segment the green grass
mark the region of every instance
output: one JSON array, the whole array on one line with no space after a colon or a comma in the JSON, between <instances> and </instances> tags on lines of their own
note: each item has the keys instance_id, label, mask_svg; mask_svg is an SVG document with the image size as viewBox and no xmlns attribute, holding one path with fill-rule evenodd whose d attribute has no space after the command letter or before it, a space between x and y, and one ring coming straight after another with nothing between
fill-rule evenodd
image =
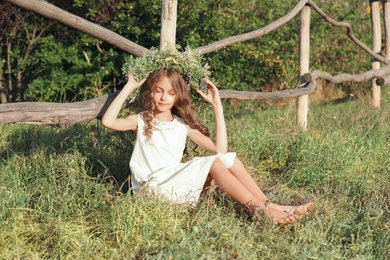
<instances>
[{"instance_id":1,"label":"green grass","mask_svg":"<svg viewBox=\"0 0 390 260\"><path fill-rule=\"evenodd\" d=\"M132 148L133 134L106 130L95 121L64 129L27 125L0 125L0 259L133 259L199 259L388 259L390 255L390 158L389 93L384 93L381 109L371 109L365 100L346 100L340 103L311 103L309 119L309 130L305 132L296 127L294 105L273 108L261 102L226 102L225 113L228 129L230 150L236 151L270 199L279 203L297 204L312 200L315 204L314 209L303 219L285 227L275 227L268 223L253 222L244 209L216 190L209 193L196 208L160 202L145 196L131 196L128 192L128 163ZM211 112L206 109L199 118L210 125Z\"/></svg>"}]
</instances>

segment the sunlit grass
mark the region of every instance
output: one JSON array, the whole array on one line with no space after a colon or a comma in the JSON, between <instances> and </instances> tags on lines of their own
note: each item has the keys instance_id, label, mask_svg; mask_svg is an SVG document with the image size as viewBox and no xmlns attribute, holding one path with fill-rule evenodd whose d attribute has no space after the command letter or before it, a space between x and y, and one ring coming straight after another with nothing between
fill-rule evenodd
<instances>
[{"instance_id":1,"label":"sunlit grass","mask_svg":"<svg viewBox=\"0 0 390 260\"><path fill-rule=\"evenodd\" d=\"M196 208L163 202L144 196L132 196L128 191L128 162L131 154L133 134L105 130L95 121L65 129L37 126L15 125L0 125L0 259L24 258L31 259L75 258L96 259L166 258L177 259L338 259L387 259L390 255L390 198L390 149L389 104L385 95L381 110L372 109L360 100L351 99L340 103L311 103L308 131L304 132L295 126L295 108L291 105L274 108L260 102L243 102L225 105L230 149L238 154L270 199L280 203L298 204L310 200L315 203L314 209L303 219L285 227L275 227L268 223L253 222L245 210L215 189L205 195L202 202ZM199 118L212 128L210 111L205 110Z\"/></svg>"}]
</instances>

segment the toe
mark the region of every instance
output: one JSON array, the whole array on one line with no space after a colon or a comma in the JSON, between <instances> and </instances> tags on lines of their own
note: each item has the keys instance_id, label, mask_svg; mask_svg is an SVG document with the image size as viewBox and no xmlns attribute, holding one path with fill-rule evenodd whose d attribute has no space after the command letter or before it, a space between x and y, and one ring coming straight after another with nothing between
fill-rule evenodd
<instances>
[{"instance_id":1,"label":"toe","mask_svg":"<svg viewBox=\"0 0 390 260\"><path fill-rule=\"evenodd\" d=\"M305 204L304 204L295 208L293 212L293 214L298 215L302 215L308 212L311 207L312 207L312 203L310 202Z\"/></svg>"},{"instance_id":2,"label":"toe","mask_svg":"<svg viewBox=\"0 0 390 260\"><path fill-rule=\"evenodd\" d=\"M296 217L292 215L289 215L284 218L280 219L279 220L277 223L277 224L282 225L286 225L292 223L295 219L296 221Z\"/></svg>"}]
</instances>

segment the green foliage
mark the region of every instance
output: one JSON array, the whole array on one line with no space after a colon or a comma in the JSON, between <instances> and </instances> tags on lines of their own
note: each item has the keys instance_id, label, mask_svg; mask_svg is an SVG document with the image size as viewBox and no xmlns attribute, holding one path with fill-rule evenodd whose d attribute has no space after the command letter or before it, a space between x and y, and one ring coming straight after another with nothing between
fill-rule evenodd
<instances>
[{"instance_id":1,"label":"green foliage","mask_svg":"<svg viewBox=\"0 0 390 260\"><path fill-rule=\"evenodd\" d=\"M65 129L28 125L1 125L0 150L0 253L1 259L26 258L51 259L55 258L112 259L136 258L183 259L213 258L232 259L387 259L390 253L389 198L390 180L387 175L390 171L389 118L389 92L384 92L383 110L372 110L365 107L360 100L351 98L337 104L324 102L312 104L311 110L318 120L309 122L310 131L302 132L295 124L295 113L288 107L273 108L264 103L248 101L224 103L230 150L236 152L271 200L282 204L298 204L310 200L316 205L305 218L285 227L276 227L264 222L253 222L246 210L215 189L205 194L201 203L195 207L160 202L145 195L135 196L125 193L129 175L128 163L133 146L134 135L126 132L117 132L104 129L97 123L81 124ZM212 108L202 107L199 111L199 119L213 130Z\"/></svg>"},{"instance_id":2,"label":"green foliage","mask_svg":"<svg viewBox=\"0 0 390 260\"><path fill-rule=\"evenodd\" d=\"M247 42L236 44L207 55L210 59L210 65L213 71L213 76L218 79L222 88L241 90L267 90L275 88L275 85L284 85L277 88L285 88L297 83L291 81L291 72L297 75L298 28L298 20L294 18L294 21L288 25L278 29L270 34ZM296 1L261 1L261 7L258 1L202 1L198 3L193 1L182 1L179 6L177 37L179 42L187 42L191 46L202 46L225 38L259 29L288 13ZM195 19L196 23L190 24ZM203 23L200 27L197 23Z\"/></svg>"},{"instance_id":3,"label":"green foliage","mask_svg":"<svg viewBox=\"0 0 390 260\"><path fill-rule=\"evenodd\" d=\"M36 25L38 33L50 22L38 16L15 9L18 19L4 27L5 35L11 35L12 53L12 70L10 74L4 73L5 82L9 82L9 76L15 84L18 70L23 72L23 85L27 87L26 97L30 100L47 101L67 101L82 100L101 95L114 90L121 86L124 80L121 69L125 63L126 53L65 26L53 23L31 47L31 53L22 64L17 64L27 47L21 39L28 38L21 26L15 26L20 19L31 30ZM270 91L292 88L296 86L298 72L299 34L300 19L299 15L286 24L259 38L229 46L216 52L205 55L209 62L213 77L218 80L220 88L243 90ZM297 1L255 1L233 0L226 1L184 0L178 2L177 44L194 48L206 45L231 36L247 33L261 28L284 16L296 5ZM160 42L161 10L161 0L119 1L108 0L96 1L83 0L71 1L55 1L50 2L68 11L107 28L147 48L158 47ZM370 57L352 43L346 35L346 30L328 24L313 10L311 22L311 47L310 70L319 69L335 74L346 73L360 73L370 68ZM348 22L352 25L355 35L369 47L371 40L371 25L370 16L364 1L319 1L315 3L335 20ZM5 37L1 37L3 58L5 53ZM6 60L2 58L3 71L6 71ZM349 84L343 84L342 87L349 91Z\"/></svg>"},{"instance_id":4,"label":"green foliage","mask_svg":"<svg viewBox=\"0 0 390 260\"><path fill-rule=\"evenodd\" d=\"M313 12L311 24L312 30L311 44L312 48L311 58L312 62L311 66L316 69L327 71L333 74L352 73L362 73L370 68L370 57L353 43L347 36L347 32L345 28L340 28L329 25L326 21L315 12ZM372 43L371 19L368 10L362 1L337 1L333 3L319 5L329 16L338 21L346 22L351 24L354 33L357 38L367 46L370 47Z\"/></svg>"},{"instance_id":5,"label":"green foliage","mask_svg":"<svg viewBox=\"0 0 390 260\"><path fill-rule=\"evenodd\" d=\"M77 41L69 45L69 42L60 42L53 36L46 37L37 44L38 48L35 53L34 61L34 79L30 84L25 96L28 99L43 101L71 101L84 100L89 98L98 96L105 92L107 88L112 86L113 71L115 71L115 60L117 55L112 49L101 47L102 51L97 53L94 50L101 42L83 35L78 35L80 44Z\"/></svg>"}]
</instances>

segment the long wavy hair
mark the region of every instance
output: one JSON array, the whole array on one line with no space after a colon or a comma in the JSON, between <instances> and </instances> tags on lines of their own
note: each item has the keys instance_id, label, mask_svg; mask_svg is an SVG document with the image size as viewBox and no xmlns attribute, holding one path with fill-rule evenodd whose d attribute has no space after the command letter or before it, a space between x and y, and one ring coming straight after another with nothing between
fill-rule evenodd
<instances>
[{"instance_id":1,"label":"long wavy hair","mask_svg":"<svg viewBox=\"0 0 390 260\"><path fill-rule=\"evenodd\" d=\"M154 117L154 96L157 84L163 77L167 77L174 89L176 97L176 101L172 109L173 114L183 119L184 121L190 128L198 130L205 135L209 137L209 132L207 128L198 121L195 115L191 102L191 95L186 83L180 73L174 70L163 69L159 69L152 72L148 77L144 84L144 88L141 94L140 102L142 111L144 111L143 118L145 122L144 135L149 139L151 139L153 127L152 121Z\"/></svg>"}]
</instances>

